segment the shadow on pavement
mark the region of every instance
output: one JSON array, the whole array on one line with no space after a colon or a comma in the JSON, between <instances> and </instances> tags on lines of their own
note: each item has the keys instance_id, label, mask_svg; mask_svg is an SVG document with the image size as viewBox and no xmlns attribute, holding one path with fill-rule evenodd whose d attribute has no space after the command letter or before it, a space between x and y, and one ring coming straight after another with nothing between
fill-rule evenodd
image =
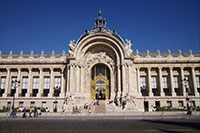
<instances>
[{"instance_id":1,"label":"shadow on pavement","mask_svg":"<svg viewBox=\"0 0 200 133\"><path fill-rule=\"evenodd\" d=\"M159 120L144 120L142 121L148 122L162 124L169 125L173 125L178 126L187 127L195 129L200 130L200 126L198 125L200 125L200 121L196 122L184 122L184 118L182 122L173 121ZM170 132L172 131L168 131L166 132Z\"/></svg>"}]
</instances>

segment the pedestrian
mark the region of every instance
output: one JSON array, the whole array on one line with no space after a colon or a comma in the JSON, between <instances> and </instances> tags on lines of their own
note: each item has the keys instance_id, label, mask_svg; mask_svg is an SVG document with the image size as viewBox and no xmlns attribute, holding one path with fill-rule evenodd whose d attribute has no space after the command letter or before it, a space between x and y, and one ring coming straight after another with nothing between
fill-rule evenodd
<instances>
[{"instance_id":1,"label":"pedestrian","mask_svg":"<svg viewBox=\"0 0 200 133\"><path fill-rule=\"evenodd\" d=\"M63 106L62 109L62 113L66 111L65 110Z\"/></svg>"},{"instance_id":2,"label":"pedestrian","mask_svg":"<svg viewBox=\"0 0 200 133\"><path fill-rule=\"evenodd\" d=\"M99 105L99 100L97 100L97 105Z\"/></svg>"},{"instance_id":3,"label":"pedestrian","mask_svg":"<svg viewBox=\"0 0 200 133\"><path fill-rule=\"evenodd\" d=\"M38 107L37 111L37 115L41 115L41 111Z\"/></svg>"},{"instance_id":4,"label":"pedestrian","mask_svg":"<svg viewBox=\"0 0 200 133\"><path fill-rule=\"evenodd\" d=\"M32 109L30 107L29 114L30 119L32 116Z\"/></svg>"},{"instance_id":5,"label":"pedestrian","mask_svg":"<svg viewBox=\"0 0 200 133\"><path fill-rule=\"evenodd\" d=\"M88 113L91 113L91 107L88 108Z\"/></svg>"},{"instance_id":6,"label":"pedestrian","mask_svg":"<svg viewBox=\"0 0 200 133\"><path fill-rule=\"evenodd\" d=\"M35 107L34 110L34 117L37 117L37 107Z\"/></svg>"},{"instance_id":7,"label":"pedestrian","mask_svg":"<svg viewBox=\"0 0 200 133\"><path fill-rule=\"evenodd\" d=\"M76 113L75 105L74 107L73 105L72 110L73 112L71 113Z\"/></svg>"},{"instance_id":8,"label":"pedestrian","mask_svg":"<svg viewBox=\"0 0 200 133\"><path fill-rule=\"evenodd\" d=\"M26 109L25 107L23 111L24 113L23 114L23 118L26 118Z\"/></svg>"}]
</instances>

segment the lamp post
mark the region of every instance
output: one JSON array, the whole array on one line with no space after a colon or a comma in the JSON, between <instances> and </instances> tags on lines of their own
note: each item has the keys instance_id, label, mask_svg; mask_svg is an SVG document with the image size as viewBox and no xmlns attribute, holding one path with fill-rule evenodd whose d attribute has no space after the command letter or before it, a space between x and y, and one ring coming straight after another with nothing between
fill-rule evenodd
<instances>
[{"instance_id":1,"label":"lamp post","mask_svg":"<svg viewBox=\"0 0 200 133\"><path fill-rule=\"evenodd\" d=\"M141 92L144 97L144 113L146 111L145 106L145 97L147 93L147 91L146 86L142 86L141 88Z\"/></svg>"},{"instance_id":2,"label":"lamp post","mask_svg":"<svg viewBox=\"0 0 200 133\"><path fill-rule=\"evenodd\" d=\"M60 87L56 86L55 88L54 86L54 91L55 101L55 105L54 112L57 112L57 97L59 93Z\"/></svg>"},{"instance_id":3,"label":"lamp post","mask_svg":"<svg viewBox=\"0 0 200 133\"><path fill-rule=\"evenodd\" d=\"M191 115L191 111L189 105L189 99L188 94L189 84L188 86L189 82L188 79L184 78L182 81L182 83L186 91L186 95L187 107L187 114L190 115Z\"/></svg>"},{"instance_id":4,"label":"lamp post","mask_svg":"<svg viewBox=\"0 0 200 133\"><path fill-rule=\"evenodd\" d=\"M15 92L16 92L17 87L19 87L20 83L20 81L16 79L14 80L12 80L11 84L12 82L12 85L13 89L14 87ZM13 97L13 101L12 108L14 111L14 107L15 97L15 93L14 93Z\"/></svg>"}]
</instances>

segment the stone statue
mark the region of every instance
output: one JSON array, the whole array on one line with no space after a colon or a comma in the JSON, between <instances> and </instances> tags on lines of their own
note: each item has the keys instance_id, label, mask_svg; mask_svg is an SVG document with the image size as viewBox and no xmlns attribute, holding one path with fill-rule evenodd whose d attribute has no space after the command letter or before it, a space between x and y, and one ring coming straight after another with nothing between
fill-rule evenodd
<instances>
[{"instance_id":1,"label":"stone statue","mask_svg":"<svg viewBox=\"0 0 200 133\"><path fill-rule=\"evenodd\" d=\"M74 43L75 40L72 41L71 40L69 44L70 50L68 50L69 55L73 57L74 55L74 51L76 47L76 45Z\"/></svg>"},{"instance_id":2,"label":"stone statue","mask_svg":"<svg viewBox=\"0 0 200 133\"><path fill-rule=\"evenodd\" d=\"M125 49L125 53L126 51L127 56L131 56L133 54L133 50L131 49L132 43L131 45L131 41L126 39Z\"/></svg>"}]
</instances>

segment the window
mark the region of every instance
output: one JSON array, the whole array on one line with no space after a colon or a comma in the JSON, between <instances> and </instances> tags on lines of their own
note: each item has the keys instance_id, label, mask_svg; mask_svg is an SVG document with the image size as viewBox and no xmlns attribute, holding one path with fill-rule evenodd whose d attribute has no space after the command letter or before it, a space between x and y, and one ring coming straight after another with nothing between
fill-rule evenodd
<instances>
[{"instance_id":1,"label":"window","mask_svg":"<svg viewBox=\"0 0 200 133\"><path fill-rule=\"evenodd\" d=\"M195 101L192 101L190 102L192 107L195 107L196 106Z\"/></svg>"},{"instance_id":2,"label":"window","mask_svg":"<svg viewBox=\"0 0 200 133\"><path fill-rule=\"evenodd\" d=\"M6 76L2 76L1 79L1 83L0 87L1 89L5 89L6 81Z\"/></svg>"},{"instance_id":3,"label":"window","mask_svg":"<svg viewBox=\"0 0 200 133\"><path fill-rule=\"evenodd\" d=\"M145 76L141 76L140 79L140 87L146 87L146 77Z\"/></svg>"},{"instance_id":4,"label":"window","mask_svg":"<svg viewBox=\"0 0 200 133\"><path fill-rule=\"evenodd\" d=\"M17 76L12 76L11 84L11 88L14 89L15 89L13 85L12 86L12 81L13 81L17 80Z\"/></svg>"},{"instance_id":5,"label":"window","mask_svg":"<svg viewBox=\"0 0 200 133\"><path fill-rule=\"evenodd\" d=\"M7 102L7 107L10 108L11 108L11 102Z\"/></svg>"},{"instance_id":6,"label":"window","mask_svg":"<svg viewBox=\"0 0 200 133\"><path fill-rule=\"evenodd\" d=\"M167 105L168 107L172 107L172 102L171 101L167 101Z\"/></svg>"},{"instance_id":7,"label":"window","mask_svg":"<svg viewBox=\"0 0 200 133\"><path fill-rule=\"evenodd\" d=\"M42 108L46 109L46 101L43 101L42 104Z\"/></svg>"},{"instance_id":8,"label":"window","mask_svg":"<svg viewBox=\"0 0 200 133\"><path fill-rule=\"evenodd\" d=\"M34 76L33 79L33 89L39 89L39 77L38 76Z\"/></svg>"},{"instance_id":9,"label":"window","mask_svg":"<svg viewBox=\"0 0 200 133\"><path fill-rule=\"evenodd\" d=\"M45 76L44 79L44 89L50 89L50 77L49 76Z\"/></svg>"},{"instance_id":10,"label":"window","mask_svg":"<svg viewBox=\"0 0 200 133\"><path fill-rule=\"evenodd\" d=\"M155 88L157 88L157 79L154 75L154 77L151 77L151 84L152 86L150 87Z\"/></svg>"},{"instance_id":11,"label":"window","mask_svg":"<svg viewBox=\"0 0 200 133\"><path fill-rule=\"evenodd\" d=\"M163 88L168 88L168 80L167 76L164 76L162 77L163 81Z\"/></svg>"},{"instance_id":12,"label":"window","mask_svg":"<svg viewBox=\"0 0 200 133\"><path fill-rule=\"evenodd\" d=\"M23 108L23 106L24 102L20 101L19 104L19 108Z\"/></svg>"},{"instance_id":13,"label":"window","mask_svg":"<svg viewBox=\"0 0 200 133\"><path fill-rule=\"evenodd\" d=\"M34 108L35 107L35 103L36 102L32 101L30 103L30 108Z\"/></svg>"},{"instance_id":14,"label":"window","mask_svg":"<svg viewBox=\"0 0 200 133\"><path fill-rule=\"evenodd\" d=\"M196 82L197 88L200 88L200 75L196 76Z\"/></svg>"},{"instance_id":15,"label":"window","mask_svg":"<svg viewBox=\"0 0 200 133\"><path fill-rule=\"evenodd\" d=\"M22 79L22 89L28 89L28 77L26 76L25 75Z\"/></svg>"},{"instance_id":16,"label":"window","mask_svg":"<svg viewBox=\"0 0 200 133\"><path fill-rule=\"evenodd\" d=\"M189 88L190 88L189 85L190 84L189 75L185 75L187 76L184 76L184 80L185 78L187 82L188 81L187 83L186 81L186 87Z\"/></svg>"},{"instance_id":17,"label":"window","mask_svg":"<svg viewBox=\"0 0 200 133\"><path fill-rule=\"evenodd\" d=\"M178 101L178 103L179 107L183 107L183 101Z\"/></svg>"},{"instance_id":18,"label":"window","mask_svg":"<svg viewBox=\"0 0 200 133\"><path fill-rule=\"evenodd\" d=\"M174 76L174 88L179 88L178 77L179 76Z\"/></svg>"},{"instance_id":19,"label":"window","mask_svg":"<svg viewBox=\"0 0 200 133\"><path fill-rule=\"evenodd\" d=\"M60 76L56 76L54 82L54 87L57 88L61 88L61 77Z\"/></svg>"}]
</instances>

